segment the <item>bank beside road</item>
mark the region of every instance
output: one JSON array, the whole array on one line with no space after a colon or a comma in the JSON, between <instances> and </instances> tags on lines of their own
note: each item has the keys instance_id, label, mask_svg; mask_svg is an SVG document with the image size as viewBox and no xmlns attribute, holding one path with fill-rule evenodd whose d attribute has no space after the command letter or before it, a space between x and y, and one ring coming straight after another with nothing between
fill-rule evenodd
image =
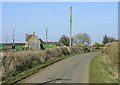
<instances>
[{"instance_id":1,"label":"bank beside road","mask_svg":"<svg viewBox=\"0 0 120 85\"><path fill-rule=\"evenodd\" d=\"M92 83L118 83L118 42L112 42L114 43L110 43L106 44L103 50L103 53L101 53L93 58L90 63L89 78L89 82Z\"/></svg>"}]
</instances>

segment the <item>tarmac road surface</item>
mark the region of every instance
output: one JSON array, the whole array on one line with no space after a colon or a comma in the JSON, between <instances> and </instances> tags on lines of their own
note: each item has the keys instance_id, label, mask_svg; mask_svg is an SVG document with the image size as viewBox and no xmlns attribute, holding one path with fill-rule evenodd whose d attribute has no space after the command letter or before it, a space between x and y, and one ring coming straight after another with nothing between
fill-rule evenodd
<instances>
[{"instance_id":1,"label":"tarmac road surface","mask_svg":"<svg viewBox=\"0 0 120 85\"><path fill-rule=\"evenodd\" d=\"M49 83L89 83L89 64L91 59L95 56L101 52L93 52L91 53L85 53L70 57L67 58L54 64L47 67L48 68L43 69L36 73L21 81L18 83L46 83L44 84Z\"/></svg>"}]
</instances>

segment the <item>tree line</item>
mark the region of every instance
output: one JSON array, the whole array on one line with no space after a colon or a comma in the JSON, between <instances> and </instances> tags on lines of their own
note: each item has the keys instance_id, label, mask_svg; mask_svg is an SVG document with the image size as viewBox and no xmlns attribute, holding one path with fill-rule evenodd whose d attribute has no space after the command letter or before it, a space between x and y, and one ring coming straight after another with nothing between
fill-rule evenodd
<instances>
[{"instance_id":1,"label":"tree line","mask_svg":"<svg viewBox=\"0 0 120 85\"><path fill-rule=\"evenodd\" d=\"M71 38L72 46L74 45L75 46L90 46L91 44L91 40L90 36L86 33L78 33L78 34ZM112 37L108 37L106 34L103 38L102 44L101 44L97 42L95 42L93 46L96 47L100 47L105 45L106 43L118 41L116 39ZM61 38L60 38L58 43L56 43L57 46L61 46L66 45L64 46L69 46L70 38L68 36L62 35Z\"/></svg>"}]
</instances>

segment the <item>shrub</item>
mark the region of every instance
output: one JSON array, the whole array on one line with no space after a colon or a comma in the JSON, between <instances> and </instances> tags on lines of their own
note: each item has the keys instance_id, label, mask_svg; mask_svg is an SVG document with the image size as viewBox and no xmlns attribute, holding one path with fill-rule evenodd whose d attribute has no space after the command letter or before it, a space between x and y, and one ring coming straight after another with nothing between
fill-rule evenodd
<instances>
[{"instance_id":1,"label":"shrub","mask_svg":"<svg viewBox=\"0 0 120 85\"><path fill-rule=\"evenodd\" d=\"M79 45L76 46L78 47L84 47L84 45L83 44L79 44Z\"/></svg>"}]
</instances>

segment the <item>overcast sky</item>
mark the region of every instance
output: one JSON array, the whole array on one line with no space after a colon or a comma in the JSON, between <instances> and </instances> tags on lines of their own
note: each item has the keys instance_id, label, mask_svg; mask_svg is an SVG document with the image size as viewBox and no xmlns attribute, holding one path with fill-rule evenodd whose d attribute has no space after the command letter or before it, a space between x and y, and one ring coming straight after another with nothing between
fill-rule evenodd
<instances>
[{"instance_id":1,"label":"overcast sky","mask_svg":"<svg viewBox=\"0 0 120 85\"><path fill-rule=\"evenodd\" d=\"M35 2L37 3L31 2L3 2L2 5L2 33L3 42L6 42L8 39L8 42L11 42L12 38L12 30L15 29L15 42L25 42L25 33L33 34L31 33L34 31L35 31L37 36L43 40L44 42L45 40L45 34L46 26L48 29L48 41L58 41L61 36L63 35L70 36L69 33L71 32L69 31L70 25L69 27L70 21L69 23L70 17L70 6L72 6L72 31L72 37L73 37L78 33L87 33L91 38L92 44L95 42L99 42L99 34L100 36L101 42L103 37L106 34L110 37L118 38L118 3L116 2L73 2L67 3L69 2L64 3L60 2L49 2L51 3L45 2Z\"/></svg>"}]
</instances>

